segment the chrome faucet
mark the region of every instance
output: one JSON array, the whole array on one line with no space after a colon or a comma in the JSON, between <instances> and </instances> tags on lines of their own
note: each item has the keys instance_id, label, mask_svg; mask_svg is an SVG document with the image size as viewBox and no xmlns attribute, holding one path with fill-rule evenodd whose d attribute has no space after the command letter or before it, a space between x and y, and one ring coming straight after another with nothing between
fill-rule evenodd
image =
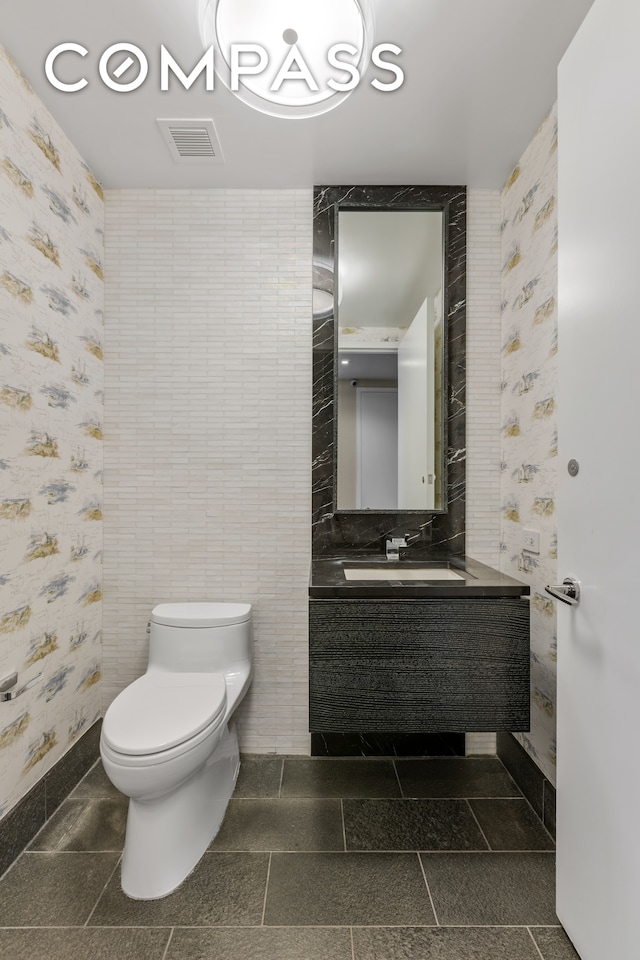
<instances>
[{"instance_id":1,"label":"chrome faucet","mask_svg":"<svg viewBox=\"0 0 640 960\"><path fill-rule=\"evenodd\" d=\"M405 537L395 538L396 537L386 540L386 559L390 561L398 561L400 558L400 548L408 546Z\"/></svg>"},{"instance_id":2,"label":"chrome faucet","mask_svg":"<svg viewBox=\"0 0 640 960\"><path fill-rule=\"evenodd\" d=\"M400 561L400 549L408 547L411 543L420 538L422 531L407 532L403 537L392 537L386 540L386 548L385 546L386 559L392 561Z\"/></svg>"}]
</instances>

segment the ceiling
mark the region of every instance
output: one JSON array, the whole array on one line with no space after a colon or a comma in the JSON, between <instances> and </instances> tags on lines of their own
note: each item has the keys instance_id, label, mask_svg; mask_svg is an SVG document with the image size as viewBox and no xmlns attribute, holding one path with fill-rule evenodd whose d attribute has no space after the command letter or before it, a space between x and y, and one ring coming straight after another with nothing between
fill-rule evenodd
<instances>
[{"instance_id":1,"label":"ceiling","mask_svg":"<svg viewBox=\"0 0 640 960\"><path fill-rule=\"evenodd\" d=\"M368 74L345 102L323 116L301 120L269 117L242 103L217 82L215 92L205 92L202 78L188 91L174 83L168 92L160 92L159 49L163 43L188 74L204 52L198 25L198 0L0 0L0 40L105 187L194 188L307 188L315 184L459 184L500 189L556 97L556 66L594 0L371 0L375 9L375 42L397 43L403 51L398 60L406 75L402 88L387 94L371 88ZM158 117L213 119L226 161L218 165L175 163L156 123ZM149 58L149 75L143 86L126 94L108 89L98 78L97 62L106 48L117 41L137 44ZM45 78L43 64L50 49L62 42L78 42L90 51L85 59L67 53L69 68L82 69L90 84L73 94L56 91Z\"/></svg>"}]
</instances>

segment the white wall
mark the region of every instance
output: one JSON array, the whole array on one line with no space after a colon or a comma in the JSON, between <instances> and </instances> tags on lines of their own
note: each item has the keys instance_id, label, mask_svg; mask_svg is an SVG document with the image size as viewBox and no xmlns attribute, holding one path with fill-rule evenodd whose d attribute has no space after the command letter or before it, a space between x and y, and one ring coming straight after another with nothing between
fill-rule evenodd
<instances>
[{"instance_id":1,"label":"white wall","mask_svg":"<svg viewBox=\"0 0 640 960\"><path fill-rule=\"evenodd\" d=\"M152 605L162 600L244 600L255 605L255 680L239 715L241 747L246 751L308 752L307 693L307 590L310 556L311 285L312 191L140 191L107 191L106 214L106 365L104 706L145 668L147 648L146 625Z\"/></svg>"},{"instance_id":2,"label":"white wall","mask_svg":"<svg viewBox=\"0 0 640 960\"><path fill-rule=\"evenodd\" d=\"M467 199L467 396L466 529L466 554L497 568L500 555L500 270L501 245L500 228L501 208L499 191L469 189ZM467 755L496 753L496 733L467 733L465 751Z\"/></svg>"}]
</instances>

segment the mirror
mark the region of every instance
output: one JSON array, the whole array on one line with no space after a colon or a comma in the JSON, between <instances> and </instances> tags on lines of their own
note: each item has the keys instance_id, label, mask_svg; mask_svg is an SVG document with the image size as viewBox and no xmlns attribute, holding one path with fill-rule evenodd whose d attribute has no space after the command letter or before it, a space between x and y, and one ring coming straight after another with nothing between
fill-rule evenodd
<instances>
[{"instance_id":1,"label":"mirror","mask_svg":"<svg viewBox=\"0 0 640 960\"><path fill-rule=\"evenodd\" d=\"M431 511L443 509L443 385L445 328L443 321L444 250L442 210L415 209L351 209L346 207L338 209L336 237L336 281L333 300L336 334L337 510Z\"/></svg>"},{"instance_id":2,"label":"mirror","mask_svg":"<svg viewBox=\"0 0 640 960\"><path fill-rule=\"evenodd\" d=\"M466 373L466 187L451 185L351 185L323 185L314 187L313 270L312 546L314 556L332 556L356 549L376 552L390 536L420 531L411 548L432 556L465 554ZM409 329L426 299L427 332L433 320L431 383L420 387L423 398L409 405L412 416L430 404L423 391L432 390L434 415L409 436L410 453L420 450L419 486L433 486L433 506L420 494L413 502L421 506L383 506L394 498L374 500L379 506L351 507L354 469L342 456L353 457L356 445L342 419L348 404L354 405L353 379L364 388L366 381L375 380L378 387L395 386L398 342L373 351L367 337L379 336L366 328L380 326ZM371 263L373 253L360 244L372 242L378 213L384 230L376 245L384 244L385 224L394 224L397 213L410 229L405 240L396 239L383 250L384 274L382 283L376 282L383 269ZM394 364L393 372L365 369L361 375L356 366L340 364L340 359ZM371 319L385 297L387 318ZM416 440L432 430L433 438L424 447ZM426 456L433 457L433 470L421 469ZM399 453L392 443L387 460L398 460ZM356 284L359 270L367 270L367 282ZM358 286L370 294L360 303ZM422 267L416 271L408 265L417 259ZM433 485L420 481L433 472ZM356 253L349 257L350 233ZM362 332L346 334L347 328L363 328Z\"/></svg>"}]
</instances>

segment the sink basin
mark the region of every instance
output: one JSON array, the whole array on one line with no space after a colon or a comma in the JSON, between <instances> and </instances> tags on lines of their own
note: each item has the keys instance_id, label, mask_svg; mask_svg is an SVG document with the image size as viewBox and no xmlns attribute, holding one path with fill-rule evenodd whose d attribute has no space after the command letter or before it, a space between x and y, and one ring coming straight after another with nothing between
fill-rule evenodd
<instances>
[{"instance_id":1,"label":"sink basin","mask_svg":"<svg viewBox=\"0 0 640 960\"><path fill-rule=\"evenodd\" d=\"M344 567L344 576L349 581L362 580L394 581L399 580L407 581L411 580L424 581L460 581L466 578L446 567L408 567L404 568L396 567L374 566L370 567Z\"/></svg>"}]
</instances>

